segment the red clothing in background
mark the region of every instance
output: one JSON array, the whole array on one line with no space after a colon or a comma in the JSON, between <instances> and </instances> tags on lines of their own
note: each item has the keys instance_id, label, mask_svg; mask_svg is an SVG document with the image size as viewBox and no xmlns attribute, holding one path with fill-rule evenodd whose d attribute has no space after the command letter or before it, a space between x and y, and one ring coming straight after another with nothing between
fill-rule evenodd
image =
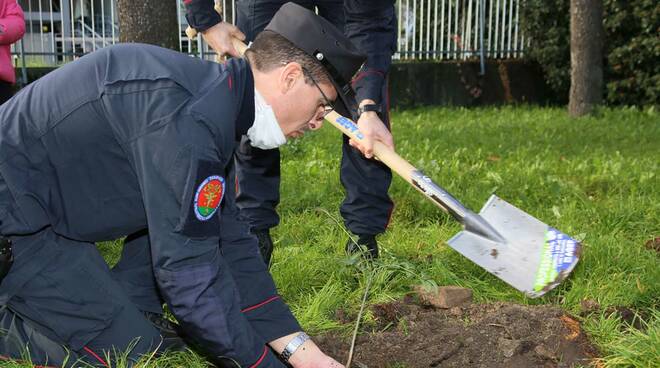
<instances>
[{"instance_id":1,"label":"red clothing in background","mask_svg":"<svg viewBox=\"0 0 660 368\"><path fill-rule=\"evenodd\" d=\"M15 74L11 58L10 45L19 40L23 35L25 31L25 24L23 12L16 0L0 0L0 80L13 84L16 81Z\"/></svg>"}]
</instances>

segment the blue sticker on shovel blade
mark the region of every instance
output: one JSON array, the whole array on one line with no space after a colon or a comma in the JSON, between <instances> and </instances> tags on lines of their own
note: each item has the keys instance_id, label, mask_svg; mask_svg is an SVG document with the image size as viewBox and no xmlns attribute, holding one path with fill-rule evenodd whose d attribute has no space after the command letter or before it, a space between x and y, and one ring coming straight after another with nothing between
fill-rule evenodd
<instances>
[{"instance_id":1,"label":"blue sticker on shovel blade","mask_svg":"<svg viewBox=\"0 0 660 368\"><path fill-rule=\"evenodd\" d=\"M574 264L579 243L574 239L552 227L548 227L545 238L545 244L541 256L541 260L534 285L534 291L538 292L543 290L547 286L553 283L563 271L570 271L571 266Z\"/></svg>"}]
</instances>

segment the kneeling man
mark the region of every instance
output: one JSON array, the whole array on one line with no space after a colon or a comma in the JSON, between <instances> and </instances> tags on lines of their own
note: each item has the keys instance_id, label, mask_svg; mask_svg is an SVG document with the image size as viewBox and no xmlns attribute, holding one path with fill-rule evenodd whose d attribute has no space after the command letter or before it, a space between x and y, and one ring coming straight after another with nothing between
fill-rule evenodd
<instances>
[{"instance_id":1,"label":"kneeling man","mask_svg":"<svg viewBox=\"0 0 660 368\"><path fill-rule=\"evenodd\" d=\"M25 88L0 109L0 268L4 269L0 291L0 355L20 359L27 350L35 364L72 366L77 359L95 366L109 366L108 353L127 353L130 362L151 351L159 351L181 343L162 322L162 303L166 303L190 345L198 347L221 367L283 367L286 362L295 367L342 367L338 362L324 354L305 334L279 294L260 256L256 240L237 217L233 155L238 140L245 134L260 144L274 147L321 125L324 113L335 107L346 114L350 80L365 59L334 26L299 5L285 5L247 52L247 58L220 65L149 45L120 45L103 49L66 65ZM110 270L94 243L126 237L120 261Z\"/></svg>"}]
</instances>

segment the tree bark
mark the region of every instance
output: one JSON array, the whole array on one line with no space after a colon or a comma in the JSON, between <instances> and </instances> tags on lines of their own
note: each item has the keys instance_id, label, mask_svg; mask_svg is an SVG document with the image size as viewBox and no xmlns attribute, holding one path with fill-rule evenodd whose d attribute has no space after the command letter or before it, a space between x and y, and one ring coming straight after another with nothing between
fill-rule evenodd
<instances>
[{"instance_id":1,"label":"tree bark","mask_svg":"<svg viewBox=\"0 0 660 368\"><path fill-rule=\"evenodd\" d=\"M120 42L137 42L151 44L175 50L179 50L178 36L179 28L177 17L177 11L176 2L169 0L118 0L117 4L119 19L119 25L120 33L119 38Z\"/></svg>"},{"instance_id":2,"label":"tree bark","mask_svg":"<svg viewBox=\"0 0 660 368\"><path fill-rule=\"evenodd\" d=\"M573 117L578 117L590 113L595 106L602 103L603 93L603 44L604 40L603 17L603 0L571 0L570 5L571 81L569 100L569 114Z\"/></svg>"}]
</instances>

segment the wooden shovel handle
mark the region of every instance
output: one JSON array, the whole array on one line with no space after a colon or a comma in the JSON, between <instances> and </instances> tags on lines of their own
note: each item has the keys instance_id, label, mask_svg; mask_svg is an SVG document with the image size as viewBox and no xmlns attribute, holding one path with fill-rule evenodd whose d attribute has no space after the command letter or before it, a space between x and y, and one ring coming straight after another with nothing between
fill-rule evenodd
<instances>
[{"instance_id":1,"label":"wooden shovel handle","mask_svg":"<svg viewBox=\"0 0 660 368\"><path fill-rule=\"evenodd\" d=\"M413 185L412 178L412 173L417 170L414 166L400 156L392 149L379 141L374 141L374 154L378 159L389 167L409 183ZM334 111L325 116L325 120L341 131L350 138L356 141L360 141L364 139L363 135L359 130L356 124L351 120L341 115Z\"/></svg>"}]
</instances>

